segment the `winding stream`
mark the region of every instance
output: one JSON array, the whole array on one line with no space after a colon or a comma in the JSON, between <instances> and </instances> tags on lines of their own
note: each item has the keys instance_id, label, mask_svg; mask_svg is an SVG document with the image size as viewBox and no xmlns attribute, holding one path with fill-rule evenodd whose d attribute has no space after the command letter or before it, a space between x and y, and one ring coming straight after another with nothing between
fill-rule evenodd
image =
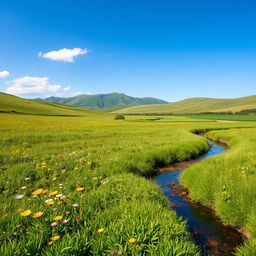
<instances>
[{"instance_id":1,"label":"winding stream","mask_svg":"<svg viewBox=\"0 0 256 256\"><path fill-rule=\"evenodd\" d=\"M211 209L193 201L185 198L176 193L170 184L171 182L175 187L175 184L179 184L179 178L180 172L195 162L201 161L210 157L221 154L225 151L224 147L209 140L208 142L210 147L209 151L200 157L195 161L187 162L188 164L184 167L175 169L175 165L171 171L162 173L156 176L155 181L162 189L164 193L164 195L168 197L171 203L172 207L180 217L187 221L187 225L189 230L193 235L195 243L200 247L203 255L226 256L234 255L233 254L235 247L243 243L243 236L238 231L231 227L223 225L220 220Z\"/></svg>"}]
</instances>

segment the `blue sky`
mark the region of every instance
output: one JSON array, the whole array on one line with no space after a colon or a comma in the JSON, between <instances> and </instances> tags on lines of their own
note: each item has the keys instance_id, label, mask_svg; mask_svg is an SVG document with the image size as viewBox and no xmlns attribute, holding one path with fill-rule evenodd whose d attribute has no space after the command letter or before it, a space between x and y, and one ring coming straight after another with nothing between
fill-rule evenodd
<instances>
[{"instance_id":1,"label":"blue sky","mask_svg":"<svg viewBox=\"0 0 256 256\"><path fill-rule=\"evenodd\" d=\"M149 96L161 98L170 101L174 101L190 97L211 97L230 98L256 94L256 2L244 0L223 1L197 0L149 0L145 1L121 0L117 1L111 0L74 1L68 0L0 0L0 90L29 98L43 97L53 95L68 96L80 93L98 93L121 92L137 97Z\"/></svg>"}]
</instances>

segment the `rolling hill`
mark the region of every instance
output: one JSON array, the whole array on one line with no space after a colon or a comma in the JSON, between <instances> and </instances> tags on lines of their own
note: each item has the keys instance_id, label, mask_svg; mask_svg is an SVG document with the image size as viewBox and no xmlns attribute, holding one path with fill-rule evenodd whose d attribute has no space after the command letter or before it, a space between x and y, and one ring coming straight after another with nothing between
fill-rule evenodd
<instances>
[{"instance_id":1,"label":"rolling hill","mask_svg":"<svg viewBox=\"0 0 256 256\"><path fill-rule=\"evenodd\" d=\"M238 112L244 110L249 110L256 109L256 95L252 95L254 96L249 96L240 98L232 99L226 99L204 98L191 98L176 102L162 105L157 104L151 105L144 105L136 106L125 108L119 110L113 111L113 113L124 114L169 114L187 114L209 112L217 113L224 112Z\"/></svg>"},{"instance_id":2,"label":"rolling hill","mask_svg":"<svg viewBox=\"0 0 256 256\"><path fill-rule=\"evenodd\" d=\"M0 92L0 113L18 113L23 114L42 115L65 116L80 116L97 115L101 115L105 113L97 111L87 110L62 104L43 101L27 99L22 98Z\"/></svg>"},{"instance_id":3,"label":"rolling hill","mask_svg":"<svg viewBox=\"0 0 256 256\"><path fill-rule=\"evenodd\" d=\"M105 109L109 111L118 109L123 108L129 106L141 105L154 104L167 104L168 102L159 99L147 97L143 98L132 97L121 93L111 93L107 94L87 95L85 94L68 98L53 97L49 97L43 100L58 103L65 104L77 107L96 110L97 109L102 110L100 109Z\"/></svg>"}]
</instances>

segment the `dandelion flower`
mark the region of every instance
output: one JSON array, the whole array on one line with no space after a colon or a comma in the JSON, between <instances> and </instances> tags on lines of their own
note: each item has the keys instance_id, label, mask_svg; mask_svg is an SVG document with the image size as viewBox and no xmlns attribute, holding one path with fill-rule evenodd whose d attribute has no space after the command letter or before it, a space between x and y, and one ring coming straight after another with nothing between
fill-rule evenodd
<instances>
[{"instance_id":1,"label":"dandelion flower","mask_svg":"<svg viewBox=\"0 0 256 256\"><path fill-rule=\"evenodd\" d=\"M97 230L97 233L103 233L105 230L102 228L101 228Z\"/></svg>"},{"instance_id":2,"label":"dandelion flower","mask_svg":"<svg viewBox=\"0 0 256 256\"><path fill-rule=\"evenodd\" d=\"M31 210L26 210L21 212L20 211L20 215L25 217L30 215L32 213Z\"/></svg>"},{"instance_id":3,"label":"dandelion flower","mask_svg":"<svg viewBox=\"0 0 256 256\"><path fill-rule=\"evenodd\" d=\"M39 189L33 192L32 193L32 194L38 196L36 195L40 195L43 191L43 189Z\"/></svg>"},{"instance_id":4,"label":"dandelion flower","mask_svg":"<svg viewBox=\"0 0 256 256\"><path fill-rule=\"evenodd\" d=\"M45 213L41 212L37 212L35 213L34 213L32 217L34 218L38 218L43 217L41 216Z\"/></svg>"},{"instance_id":5,"label":"dandelion flower","mask_svg":"<svg viewBox=\"0 0 256 256\"><path fill-rule=\"evenodd\" d=\"M57 216L53 218L55 221L59 221L63 219L63 216Z\"/></svg>"},{"instance_id":6,"label":"dandelion flower","mask_svg":"<svg viewBox=\"0 0 256 256\"><path fill-rule=\"evenodd\" d=\"M51 241L49 242L48 243L49 246L53 244L53 241Z\"/></svg>"},{"instance_id":7,"label":"dandelion flower","mask_svg":"<svg viewBox=\"0 0 256 256\"><path fill-rule=\"evenodd\" d=\"M63 200L67 197L66 196L62 196L58 199Z\"/></svg>"},{"instance_id":8,"label":"dandelion flower","mask_svg":"<svg viewBox=\"0 0 256 256\"><path fill-rule=\"evenodd\" d=\"M86 189L82 187L78 187L77 189L76 187L76 191L80 192L85 190Z\"/></svg>"},{"instance_id":9,"label":"dandelion flower","mask_svg":"<svg viewBox=\"0 0 256 256\"><path fill-rule=\"evenodd\" d=\"M46 194L48 191L49 190L44 190L43 189L42 194Z\"/></svg>"},{"instance_id":10,"label":"dandelion flower","mask_svg":"<svg viewBox=\"0 0 256 256\"><path fill-rule=\"evenodd\" d=\"M136 242L136 238L132 238L127 241L131 244L132 244Z\"/></svg>"},{"instance_id":11,"label":"dandelion flower","mask_svg":"<svg viewBox=\"0 0 256 256\"><path fill-rule=\"evenodd\" d=\"M58 192L58 191L52 191L54 192L50 192L49 194L50 196L54 196L59 193Z\"/></svg>"},{"instance_id":12,"label":"dandelion flower","mask_svg":"<svg viewBox=\"0 0 256 256\"><path fill-rule=\"evenodd\" d=\"M53 241L58 241L56 240L60 239L60 236L58 235L54 236L50 239Z\"/></svg>"}]
</instances>

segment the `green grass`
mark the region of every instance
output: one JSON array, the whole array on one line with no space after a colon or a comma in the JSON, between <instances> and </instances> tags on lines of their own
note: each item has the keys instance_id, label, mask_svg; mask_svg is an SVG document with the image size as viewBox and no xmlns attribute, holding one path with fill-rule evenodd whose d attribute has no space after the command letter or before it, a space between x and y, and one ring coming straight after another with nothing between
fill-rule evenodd
<instances>
[{"instance_id":1,"label":"green grass","mask_svg":"<svg viewBox=\"0 0 256 256\"><path fill-rule=\"evenodd\" d=\"M214 207L217 213L224 222L236 226L241 227L249 233L254 238L256 238L256 212L255 208L256 200L256 166L255 162L256 156L256 130L254 129L236 129L221 131L209 131L206 135L217 140L221 139L229 142L230 146L226 153L217 157L206 160L199 164L193 166L182 173L181 178L181 183L189 188L190 194L192 198L205 204ZM239 255L256 255L255 244L255 240L247 244L244 248L240 249ZM251 252L246 254L246 251Z\"/></svg>"},{"instance_id":2,"label":"green grass","mask_svg":"<svg viewBox=\"0 0 256 256\"><path fill-rule=\"evenodd\" d=\"M195 113L206 112L238 112L242 110L249 109L256 109L256 96L254 95L252 96L245 97L234 99L225 99L203 98L191 98L176 102L167 104L143 105L130 107L121 109L113 112L120 114L158 114L158 113L162 114L166 113L181 114Z\"/></svg>"},{"instance_id":3,"label":"green grass","mask_svg":"<svg viewBox=\"0 0 256 256\"><path fill-rule=\"evenodd\" d=\"M190 115L186 116L195 119L205 119L209 120L226 121L256 121L256 115Z\"/></svg>"},{"instance_id":4,"label":"green grass","mask_svg":"<svg viewBox=\"0 0 256 256\"><path fill-rule=\"evenodd\" d=\"M155 167L195 157L208 148L207 141L203 138L192 134L191 131L240 127L256 127L254 123L221 123L204 121L183 117L171 117L161 121L146 120L150 117L129 117L125 120L114 120L113 115L89 115L82 117L63 117L1 114L0 123L0 176L0 217L0 256L15 255L109 255L113 251L135 256L144 255L200 255L186 228L186 223L179 219L171 209L168 202L157 185L145 178L151 175ZM235 144L237 136L251 131L253 140L256 129L233 130L234 144L232 148L236 149L240 144ZM55 199L53 206L48 206L44 201L55 197L48 194L54 190L65 196L64 200ZM50 225L56 216L62 216L70 222L63 224L60 220L55 228ZM32 192L41 188L49 191L34 198ZM20 212L30 209L33 213L27 217L20 216ZM39 219L32 218L32 214L39 211L45 214ZM56 234L61 238L51 245L47 245ZM24 195L21 200L16 199L16 195ZM136 238L135 243L129 243L130 238ZM254 161L250 152L247 160ZM215 158L215 165L222 158ZM104 233L97 233L98 229L103 229ZM250 214L251 224L255 218ZM84 188L81 192L76 191L77 188ZM229 210L238 205L231 204ZM244 225L242 221L232 222ZM243 147L243 157L247 157ZM224 221L230 220L225 215ZM251 180L249 187L254 185ZM76 208L71 206L78 203ZM246 212L242 215L247 218ZM229 176L230 183L233 178ZM245 223L246 227L252 226Z\"/></svg>"},{"instance_id":5,"label":"green grass","mask_svg":"<svg viewBox=\"0 0 256 256\"><path fill-rule=\"evenodd\" d=\"M21 98L11 95L0 92L0 112L11 112L27 114L40 115L66 116L79 116L102 115L102 113L100 112L88 110L83 109L61 104L42 101L36 100L25 99Z\"/></svg>"}]
</instances>

